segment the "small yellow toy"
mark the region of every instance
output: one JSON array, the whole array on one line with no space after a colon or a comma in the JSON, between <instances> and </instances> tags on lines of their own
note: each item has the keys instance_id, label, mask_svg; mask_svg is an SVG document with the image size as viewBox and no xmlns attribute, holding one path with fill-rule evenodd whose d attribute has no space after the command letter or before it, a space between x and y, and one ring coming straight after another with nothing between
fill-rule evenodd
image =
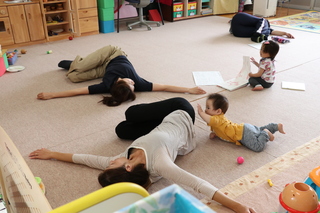
<instances>
[{"instance_id":1,"label":"small yellow toy","mask_svg":"<svg viewBox=\"0 0 320 213\"><path fill-rule=\"evenodd\" d=\"M267 180L270 187L274 186L273 185L272 181L270 180L272 179L269 179Z\"/></svg>"}]
</instances>

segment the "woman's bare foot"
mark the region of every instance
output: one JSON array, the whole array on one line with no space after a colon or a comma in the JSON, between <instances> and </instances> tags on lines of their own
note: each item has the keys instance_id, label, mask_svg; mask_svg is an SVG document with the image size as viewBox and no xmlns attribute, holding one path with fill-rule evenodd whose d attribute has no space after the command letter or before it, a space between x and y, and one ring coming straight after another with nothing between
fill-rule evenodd
<instances>
[{"instance_id":1,"label":"woman's bare foot","mask_svg":"<svg viewBox=\"0 0 320 213\"><path fill-rule=\"evenodd\" d=\"M283 124L279 123L278 126L278 131L283 134L286 134L283 129Z\"/></svg>"},{"instance_id":2,"label":"woman's bare foot","mask_svg":"<svg viewBox=\"0 0 320 213\"><path fill-rule=\"evenodd\" d=\"M209 136L210 139L214 139L216 135L214 134L216 133L211 132Z\"/></svg>"},{"instance_id":3,"label":"woman's bare foot","mask_svg":"<svg viewBox=\"0 0 320 213\"><path fill-rule=\"evenodd\" d=\"M264 129L264 131L268 133L269 137L269 140L272 141L274 140L274 136L268 129Z\"/></svg>"}]
</instances>

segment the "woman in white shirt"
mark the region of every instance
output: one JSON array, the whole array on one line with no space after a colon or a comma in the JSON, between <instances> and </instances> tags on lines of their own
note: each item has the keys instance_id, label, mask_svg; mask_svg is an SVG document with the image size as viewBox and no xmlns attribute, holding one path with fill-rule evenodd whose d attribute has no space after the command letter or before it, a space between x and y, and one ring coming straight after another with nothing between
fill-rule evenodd
<instances>
[{"instance_id":1,"label":"woman in white shirt","mask_svg":"<svg viewBox=\"0 0 320 213\"><path fill-rule=\"evenodd\" d=\"M178 167L174 162L177 156L187 154L193 150L196 146L194 139L194 124L195 114L193 108L188 101L182 98L172 98L170 99L148 104L140 104L130 107L126 112L126 116L127 120L121 123L117 127L118 135L133 126L137 129L146 127L145 123L149 124L146 130L133 135L132 136L130 130L126 135L120 134L121 137L134 138L142 134L122 153L113 157L108 157L83 154L75 154L55 152L45 149L39 149L29 154L30 159L55 159L63 161L86 165L93 168L104 170L99 176L99 181L102 186L106 186L118 182L134 182L147 188L151 184L162 178L166 178L179 185L189 186L196 191L205 195L238 213L256 213L253 209L246 206L226 196L210 183ZM152 125L152 120L156 121ZM134 116L135 112L139 114ZM160 124L156 124L160 121Z\"/></svg>"}]
</instances>

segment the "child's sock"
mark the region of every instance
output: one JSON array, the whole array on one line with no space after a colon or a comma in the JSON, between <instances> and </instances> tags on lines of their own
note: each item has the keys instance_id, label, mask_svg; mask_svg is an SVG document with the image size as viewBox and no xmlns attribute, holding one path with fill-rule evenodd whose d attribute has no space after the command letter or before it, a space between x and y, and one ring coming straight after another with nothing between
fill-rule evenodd
<instances>
[{"instance_id":1,"label":"child's sock","mask_svg":"<svg viewBox=\"0 0 320 213\"><path fill-rule=\"evenodd\" d=\"M259 84L255 86L252 90L253 91L260 91L264 89L262 86L262 85Z\"/></svg>"},{"instance_id":2,"label":"child's sock","mask_svg":"<svg viewBox=\"0 0 320 213\"><path fill-rule=\"evenodd\" d=\"M63 68L67 70L69 70L70 66L72 62L73 61L67 60L63 60L59 62L58 67Z\"/></svg>"}]
</instances>

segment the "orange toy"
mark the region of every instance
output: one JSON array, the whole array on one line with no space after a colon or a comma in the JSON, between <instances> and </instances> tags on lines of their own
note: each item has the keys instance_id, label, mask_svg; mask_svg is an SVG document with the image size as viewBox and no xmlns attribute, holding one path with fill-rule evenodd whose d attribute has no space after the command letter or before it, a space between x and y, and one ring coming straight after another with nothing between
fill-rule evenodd
<instances>
[{"instance_id":1,"label":"orange toy","mask_svg":"<svg viewBox=\"0 0 320 213\"><path fill-rule=\"evenodd\" d=\"M320 209L320 204L318 201L318 197L316 193L313 188L308 185L304 183L298 182L293 182L295 183L287 184L282 192L279 196L279 200L283 208L284 208L290 213L317 213Z\"/></svg>"},{"instance_id":2,"label":"orange toy","mask_svg":"<svg viewBox=\"0 0 320 213\"><path fill-rule=\"evenodd\" d=\"M320 196L320 166L312 170L309 174L309 176L305 182L305 183L309 185L315 190L318 195L319 198Z\"/></svg>"}]
</instances>

